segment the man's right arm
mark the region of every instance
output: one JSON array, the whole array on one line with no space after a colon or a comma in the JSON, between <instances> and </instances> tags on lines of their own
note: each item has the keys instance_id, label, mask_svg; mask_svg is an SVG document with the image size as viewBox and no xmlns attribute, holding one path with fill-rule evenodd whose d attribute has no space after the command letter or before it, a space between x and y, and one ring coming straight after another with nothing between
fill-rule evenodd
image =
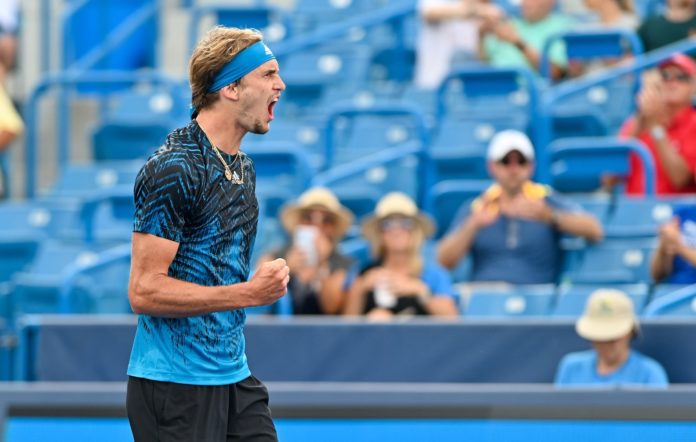
<instances>
[{"instance_id":1,"label":"man's right arm","mask_svg":"<svg viewBox=\"0 0 696 442\"><path fill-rule=\"evenodd\" d=\"M437 247L437 259L441 265L449 269L453 269L457 264L469 251L473 243L475 237L478 231L478 227L470 215L457 229L450 233L441 240Z\"/></svg>"},{"instance_id":2,"label":"man's right arm","mask_svg":"<svg viewBox=\"0 0 696 442\"><path fill-rule=\"evenodd\" d=\"M251 281L225 286L204 286L179 280L168 276L168 269L175 257L179 246L177 242L149 234L134 232L132 242L131 272L129 283L129 299L133 313L164 317L181 317L196 316L214 312L270 304L285 294L289 277L289 270L284 260L279 259L261 264Z\"/></svg>"}]
</instances>

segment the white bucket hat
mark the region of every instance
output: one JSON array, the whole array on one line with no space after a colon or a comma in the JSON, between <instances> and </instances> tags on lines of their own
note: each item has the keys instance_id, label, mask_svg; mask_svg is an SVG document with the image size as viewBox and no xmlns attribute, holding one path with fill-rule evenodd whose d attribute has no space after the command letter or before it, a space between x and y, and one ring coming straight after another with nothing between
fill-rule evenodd
<instances>
[{"instance_id":1,"label":"white bucket hat","mask_svg":"<svg viewBox=\"0 0 696 442\"><path fill-rule=\"evenodd\" d=\"M632 331L638 332L638 323L635 315L633 302L623 291L611 289L599 289L592 293L588 300L583 315L576 321L576 331L582 337L591 341L609 341L620 338Z\"/></svg>"}]
</instances>

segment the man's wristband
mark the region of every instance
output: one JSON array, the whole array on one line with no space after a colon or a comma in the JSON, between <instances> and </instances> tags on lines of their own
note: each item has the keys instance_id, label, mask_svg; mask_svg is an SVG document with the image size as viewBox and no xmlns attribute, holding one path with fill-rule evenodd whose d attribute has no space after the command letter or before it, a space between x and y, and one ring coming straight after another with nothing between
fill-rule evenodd
<instances>
[{"instance_id":1,"label":"man's wristband","mask_svg":"<svg viewBox=\"0 0 696 442\"><path fill-rule=\"evenodd\" d=\"M650 128L650 134L654 141L662 141L666 139L666 132L663 126L659 125L655 125Z\"/></svg>"},{"instance_id":2,"label":"man's wristband","mask_svg":"<svg viewBox=\"0 0 696 442\"><path fill-rule=\"evenodd\" d=\"M519 40L515 42L514 45L517 49L523 52L525 51L526 45L522 40Z\"/></svg>"}]
</instances>

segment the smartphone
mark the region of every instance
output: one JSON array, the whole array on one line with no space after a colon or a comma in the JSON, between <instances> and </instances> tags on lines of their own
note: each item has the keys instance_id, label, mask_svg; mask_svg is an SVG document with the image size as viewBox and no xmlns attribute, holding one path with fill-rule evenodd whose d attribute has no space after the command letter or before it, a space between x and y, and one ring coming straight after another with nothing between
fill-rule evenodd
<instances>
[{"instance_id":1,"label":"smartphone","mask_svg":"<svg viewBox=\"0 0 696 442\"><path fill-rule=\"evenodd\" d=\"M316 238L319 233L317 228L315 226L303 225L298 225L294 233L293 244L303 251L307 259L308 265L313 266L317 265L318 261L318 256L316 244Z\"/></svg>"}]
</instances>

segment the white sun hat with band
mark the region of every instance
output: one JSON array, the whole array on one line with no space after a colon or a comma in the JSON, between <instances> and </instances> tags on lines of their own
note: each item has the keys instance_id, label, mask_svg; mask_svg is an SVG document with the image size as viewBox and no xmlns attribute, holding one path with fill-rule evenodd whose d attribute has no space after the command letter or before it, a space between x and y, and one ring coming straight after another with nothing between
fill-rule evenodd
<instances>
[{"instance_id":1,"label":"white sun hat with band","mask_svg":"<svg viewBox=\"0 0 696 442\"><path fill-rule=\"evenodd\" d=\"M576 321L576 331L582 337L591 341L611 341L625 336L633 330L636 334L639 330L639 325L634 310L634 305L630 297L620 290L610 289L599 289L592 293L588 300L583 315Z\"/></svg>"}]
</instances>

